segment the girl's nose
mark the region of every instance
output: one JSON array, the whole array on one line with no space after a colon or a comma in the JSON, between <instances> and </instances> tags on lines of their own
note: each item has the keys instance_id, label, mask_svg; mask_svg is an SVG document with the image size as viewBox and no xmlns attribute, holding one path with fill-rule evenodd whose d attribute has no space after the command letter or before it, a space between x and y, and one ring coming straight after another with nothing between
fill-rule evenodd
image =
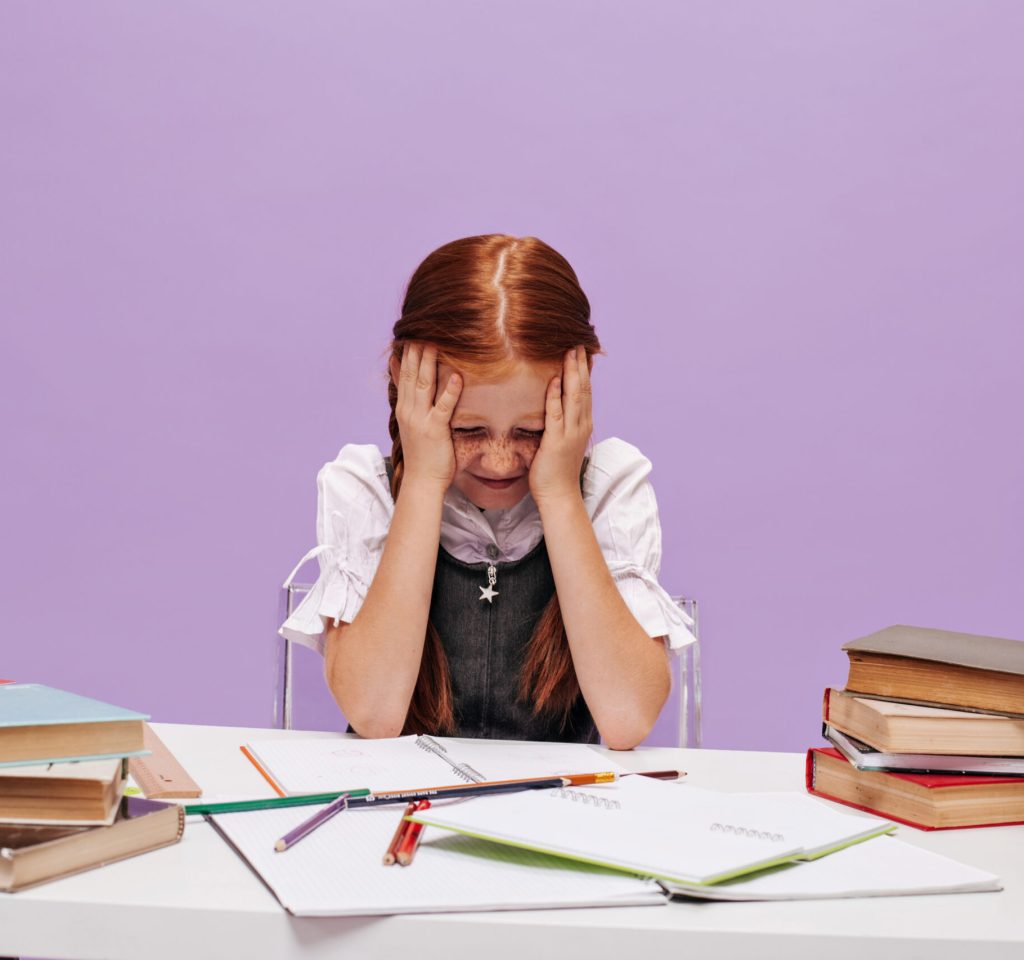
<instances>
[{"instance_id":1,"label":"girl's nose","mask_svg":"<svg viewBox=\"0 0 1024 960\"><path fill-rule=\"evenodd\" d=\"M481 459L481 466L490 474L496 477L501 477L514 472L517 466L518 455L514 448L506 442L499 440L488 443L484 448Z\"/></svg>"}]
</instances>

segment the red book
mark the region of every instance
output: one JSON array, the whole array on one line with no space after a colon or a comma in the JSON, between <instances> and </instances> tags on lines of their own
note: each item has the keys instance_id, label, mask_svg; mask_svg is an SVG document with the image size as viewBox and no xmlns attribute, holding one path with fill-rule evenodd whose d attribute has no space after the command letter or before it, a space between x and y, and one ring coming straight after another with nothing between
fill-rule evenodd
<instances>
[{"instance_id":1,"label":"red book","mask_svg":"<svg viewBox=\"0 0 1024 960\"><path fill-rule=\"evenodd\" d=\"M806 770L806 788L809 793L925 830L1016 824L1024 823L1024 777L918 774L858 770L837 750L830 748L810 748L807 753Z\"/></svg>"}]
</instances>

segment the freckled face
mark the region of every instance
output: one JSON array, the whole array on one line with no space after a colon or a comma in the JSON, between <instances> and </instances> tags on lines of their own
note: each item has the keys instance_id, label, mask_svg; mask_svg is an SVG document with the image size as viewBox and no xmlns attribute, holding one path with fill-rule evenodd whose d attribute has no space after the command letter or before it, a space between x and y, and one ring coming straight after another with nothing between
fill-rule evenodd
<instances>
[{"instance_id":1,"label":"freckled face","mask_svg":"<svg viewBox=\"0 0 1024 960\"><path fill-rule=\"evenodd\" d=\"M494 381L481 381L463 373L464 385L451 421L456 468L452 484L481 509L498 509L514 506L529 492L528 473L543 433L546 389L551 379L560 372L561 365L521 362L504 378ZM453 368L441 363L438 370L438 384L444 385Z\"/></svg>"}]
</instances>

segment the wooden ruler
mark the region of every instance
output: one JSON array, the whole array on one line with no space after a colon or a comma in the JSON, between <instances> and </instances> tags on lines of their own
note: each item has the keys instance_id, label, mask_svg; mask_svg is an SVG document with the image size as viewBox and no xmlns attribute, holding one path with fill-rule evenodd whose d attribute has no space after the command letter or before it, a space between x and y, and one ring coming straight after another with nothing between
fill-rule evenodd
<instances>
[{"instance_id":1,"label":"wooden ruler","mask_svg":"<svg viewBox=\"0 0 1024 960\"><path fill-rule=\"evenodd\" d=\"M201 789L166 746L146 723L144 729L144 747L151 752L147 755L129 758L129 772L146 797L151 799L174 798L192 798L201 796Z\"/></svg>"}]
</instances>

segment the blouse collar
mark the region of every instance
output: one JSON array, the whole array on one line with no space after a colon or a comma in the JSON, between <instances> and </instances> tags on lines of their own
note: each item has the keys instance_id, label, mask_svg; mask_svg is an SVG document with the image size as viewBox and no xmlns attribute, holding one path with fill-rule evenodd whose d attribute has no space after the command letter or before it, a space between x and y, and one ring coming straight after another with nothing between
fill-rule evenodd
<instances>
[{"instance_id":1,"label":"blouse collar","mask_svg":"<svg viewBox=\"0 0 1024 960\"><path fill-rule=\"evenodd\" d=\"M441 544L447 552L457 559L467 563L488 562L510 562L522 558L539 543L543 535L539 512L530 493L511 508L481 511L458 488L450 487L445 495L442 511Z\"/></svg>"}]
</instances>

